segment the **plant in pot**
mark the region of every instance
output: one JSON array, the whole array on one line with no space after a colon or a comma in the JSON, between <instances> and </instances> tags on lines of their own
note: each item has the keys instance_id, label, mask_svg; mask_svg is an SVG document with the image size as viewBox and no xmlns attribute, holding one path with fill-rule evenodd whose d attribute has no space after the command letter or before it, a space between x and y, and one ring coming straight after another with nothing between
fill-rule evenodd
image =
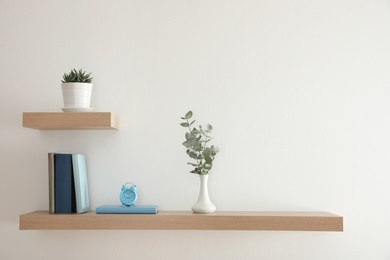
<instances>
[{"instance_id":1,"label":"plant in pot","mask_svg":"<svg viewBox=\"0 0 390 260\"><path fill-rule=\"evenodd\" d=\"M67 75L66 72L63 76L62 84L62 89L64 105L63 112L84 112L91 111L90 105L92 90L92 80L91 73L86 74L86 72L81 69L77 71L76 69L72 69Z\"/></svg>"},{"instance_id":2,"label":"plant in pot","mask_svg":"<svg viewBox=\"0 0 390 260\"><path fill-rule=\"evenodd\" d=\"M212 213L216 211L216 208L210 200L208 193L207 180L208 182L208 175L212 167L216 155L219 151L219 148L212 145L209 148L208 145L211 140L210 134L212 130L212 125L207 124L198 128L191 126L195 123L195 119L191 122L189 121L192 117L193 113L190 110L184 117L180 117L185 121L180 124L183 127L188 128L189 131L185 133L185 142L182 144L187 148L186 152L190 158L194 159L196 161L187 163L195 168L189 173L199 174L201 183L198 200L192 208L192 211L196 213Z\"/></svg>"}]
</instances>

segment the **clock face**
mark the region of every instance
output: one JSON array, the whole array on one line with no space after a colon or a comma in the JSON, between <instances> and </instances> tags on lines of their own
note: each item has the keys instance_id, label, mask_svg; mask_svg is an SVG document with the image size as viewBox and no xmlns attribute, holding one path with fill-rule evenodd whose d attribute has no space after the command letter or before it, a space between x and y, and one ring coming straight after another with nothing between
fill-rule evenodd
<instances>
[{"instance_id":1,"label":"clock face","mask_svg":"<svg viewBox=\"0 0 390 260\"><path fill-rule=\"evenodd\" d=\"M126 205L130 205L134 204L136 199L136 195L135 192L129 189L122 192L121 199L122 203Z\"/></svg>"}]
</instances>

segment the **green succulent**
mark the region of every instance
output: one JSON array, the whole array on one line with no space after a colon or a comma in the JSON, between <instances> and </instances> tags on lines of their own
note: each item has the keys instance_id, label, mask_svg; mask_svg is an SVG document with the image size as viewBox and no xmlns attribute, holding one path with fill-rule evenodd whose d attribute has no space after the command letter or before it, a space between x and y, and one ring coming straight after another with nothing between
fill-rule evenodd
<instances>
[{"instance_id":1,"label":"green succulent","mask_svg":"<svg viewBox=\"0 0 390 260\"><path fill-rule=\"evenodd\" d=\"M212 130L212 127L209 123L202 127L201 124L198 129L194 127L190 127L195 123L195 119L190 123L189 121L192 117L193 113L190 111L183 117L180 118L184 120L180 125L189 129L189 131L185 135L186 141L183 142L183 145L187 148L186 153L193 159L197 161L195 163L189 162L188 164L196 167L190 173L202 175L207 175L211 169L216 155L219 151L219 148L212 145L210 147L206 147L211 140L210 134Z\"/></svg>"},{"instance_id":2,"label":"green succulent","mask_svg":"<svg viewBox=\"0 0 390 260\"><path fill-rule=\"evenodd\" d=\"M74 69L68 74L64 73L62 83L74 82L85 83L91 83L93 78L89 76L92 74L91 73L87 74L85 74L86 72L81 69L78 71L75 69Z\"/></svg>"}]
</instances>

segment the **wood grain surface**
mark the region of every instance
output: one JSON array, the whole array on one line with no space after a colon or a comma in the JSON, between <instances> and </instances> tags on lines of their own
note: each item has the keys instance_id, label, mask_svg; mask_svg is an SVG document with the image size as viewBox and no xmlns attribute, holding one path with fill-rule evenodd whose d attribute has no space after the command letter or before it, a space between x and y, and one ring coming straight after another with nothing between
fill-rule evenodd
<instances>
[{"instance_id":1,"label":"wood grain surface","mask_svg":"<svg viewBox=\"0 0 390 260\"><path fill-rule=\"evenodd\" d=\"M190 211L161 211L156 214L97 214L93 211L83 214L51 214L47 211L36 211L20 216L20 230L263 230L296 231L343 231L343 217L327 212L277 212L245 211L218 211L212 214L195 214Z\"/></svg>"},{"instance_id":2,"label":"wood grain surface","mask_svg":"<svg viewBox=\"0 0 390 260\"><path fill-rule=\"evenodd\" d=\"M119 129L119 121L118 116L110 112L76 112L72 113L68 112L23 112L23 127L31 128L41 130L74 130L97 129Z\"/></svg>"}]
</instances>

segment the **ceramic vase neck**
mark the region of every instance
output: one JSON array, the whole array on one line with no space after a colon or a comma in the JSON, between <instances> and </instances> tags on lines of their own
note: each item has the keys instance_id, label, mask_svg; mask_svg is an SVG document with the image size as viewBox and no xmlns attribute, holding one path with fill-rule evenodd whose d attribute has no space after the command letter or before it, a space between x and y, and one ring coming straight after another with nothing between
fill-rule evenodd
<instances>
[{"instance_id":1,"label":"ceramic vase neck","mask_svg":"<svg viewBox=\"0 0 390 260\"><path fill-rule=\"evenodd\" d=\"M210 176L206 175L199 175L200 179L200 196L204 196L206 199L211 200L209 199L208 190L208 177Z\"/></svg>"}]
</instances>

